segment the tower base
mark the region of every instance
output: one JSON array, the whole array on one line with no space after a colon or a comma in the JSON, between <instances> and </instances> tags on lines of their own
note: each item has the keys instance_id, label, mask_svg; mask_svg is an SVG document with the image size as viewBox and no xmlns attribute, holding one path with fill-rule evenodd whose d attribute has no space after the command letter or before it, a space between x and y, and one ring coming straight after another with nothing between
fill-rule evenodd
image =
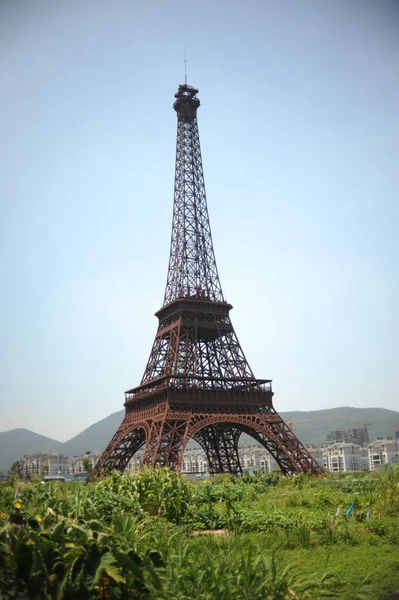
<instances>
[{"instance_id":1,"label":"tower base","mask_svg":"<svg viewBox=\"0 0 399 600\"><path fill-rule=\"evenodd\" d=\"M248 434L272 455L284 474L291 475L301 473L320 474L323 470L273 407L271 391L213 390L188 390L167 388L153 392L148 392L125 403L126 413L121 424L94 469L94 475L103 471L124 470L135 453L145 445L142 464L150 467L165 466L180 471L184 452L190 439L194 440L205 450L211 474L226 472L237 474L242 472L238 454L238 444L241 433Z\"/></svg>"}]
</instances>

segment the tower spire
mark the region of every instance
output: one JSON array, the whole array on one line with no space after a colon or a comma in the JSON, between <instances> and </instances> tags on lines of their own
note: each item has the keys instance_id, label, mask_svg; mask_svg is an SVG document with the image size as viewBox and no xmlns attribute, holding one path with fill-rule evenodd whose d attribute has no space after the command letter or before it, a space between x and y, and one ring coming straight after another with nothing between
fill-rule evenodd
<instances>
[{"instance_id":1,"label":"tower spire","mask_svg":"<svg viewBox=\"0 0 399 600\"><path fill-rule=\"evenodd\" d=\"M185 50L184 58L185 70L185 84L187 87L187 69L186 52L186 48Z\"/></svg>"},{"instance_id":2,"label":"tower spire","mask_svg":"<svg viewBox=\"0 0 399 600\"><path fill-rule=\"evenodd\" d=\"M179 297L202 297L217 301L224 301L214 254L207 204L197 119L197 111L201 103L197 96L199 90L185 84L179 86L173 106L177 114L177 133L173 217L169 265L164 300L164 305Z\"/></svg>"}]
</instances>

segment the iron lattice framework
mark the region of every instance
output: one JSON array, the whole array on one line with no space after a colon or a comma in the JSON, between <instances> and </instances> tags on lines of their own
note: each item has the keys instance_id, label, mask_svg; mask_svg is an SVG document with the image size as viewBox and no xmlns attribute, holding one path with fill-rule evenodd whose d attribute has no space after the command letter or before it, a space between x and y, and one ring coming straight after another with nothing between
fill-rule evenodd
<instances>
[{"instance_id":1,"label":"iron lattice framework","mask_svg":"<svg viewBox=\"0 0 399 600\"><path fill-rule=\"evenodd\" d=\"M181 84L175 96L174 109L178 115L173 218L169 265L163 306L156 314L160 322L140 386L125 392L125 417L96 466L95 473L107 469L124 470L135 452L145 445L143 464L150 466L160 465L180 469L185 448L190 439L197 441L206 453L211 473L223 472L240 473L241 469L238 454L238 441L242 432L248 433L271 453L285 474L304 472L319 473L321 468L273 407L271 380L256 379L240 346L229 316L231 305L225 301L219 279L214 253L205 190L196 110L200 107L196 88Z\"/></svg>"}]
</instances>

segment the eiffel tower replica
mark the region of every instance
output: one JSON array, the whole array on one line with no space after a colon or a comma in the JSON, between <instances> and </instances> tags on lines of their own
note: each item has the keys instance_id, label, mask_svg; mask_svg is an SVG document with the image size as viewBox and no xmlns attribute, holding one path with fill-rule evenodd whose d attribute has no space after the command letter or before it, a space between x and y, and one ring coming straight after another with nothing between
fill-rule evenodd
<instances>
[{"instance_id":1,"label":"eiffel tower replica","mask_svg":"<svg viewBox=\"0 0 399 600\"><path fill-rule=\"evenodd\" d=\"M181 470L183 454L190 439L196 440L206 454L210 473L228 472L237 474L241 472L238 450L239 436L245 431L274 457L283 473L292 474L303 472L318 474L322 469L274 408L271 380L255 378L238 341L229 314L233 306L225 300L220 283L213 248L204 181L197 117L200 102L197 89L185 84L178 87L173 106L177 114L177 135L173 219L168 273L163 306L156 314L159 323L152 349L140 385L125 392L125 417L96 465L94 474L115 469L123 471L135 453L144 446L142 464L152 467L167 466L176 470Z\"/></svg>"}]
</instances>

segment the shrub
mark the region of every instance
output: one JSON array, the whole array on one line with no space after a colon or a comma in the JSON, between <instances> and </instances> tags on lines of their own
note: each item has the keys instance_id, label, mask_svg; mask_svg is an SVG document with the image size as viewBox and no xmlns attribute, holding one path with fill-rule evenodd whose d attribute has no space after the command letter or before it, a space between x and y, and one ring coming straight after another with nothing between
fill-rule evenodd
<instances>
[{"instance_id":1,"label":"shrub","mask_svg":"<svg viewBox=\"0 0 399 600\"><path fill-rule=\"evenodd\" d=\"M112 473L111 477L99 483L97 489L101 493L106 490L126 497L137 502L144 511L150 515L157 515L164 516L168 521L180 522L186 513L192 496L191 488L182 475L167 468L152 469L144 468L134 476L124 475L117 472Z\"/></svg>"}]
</instances>

